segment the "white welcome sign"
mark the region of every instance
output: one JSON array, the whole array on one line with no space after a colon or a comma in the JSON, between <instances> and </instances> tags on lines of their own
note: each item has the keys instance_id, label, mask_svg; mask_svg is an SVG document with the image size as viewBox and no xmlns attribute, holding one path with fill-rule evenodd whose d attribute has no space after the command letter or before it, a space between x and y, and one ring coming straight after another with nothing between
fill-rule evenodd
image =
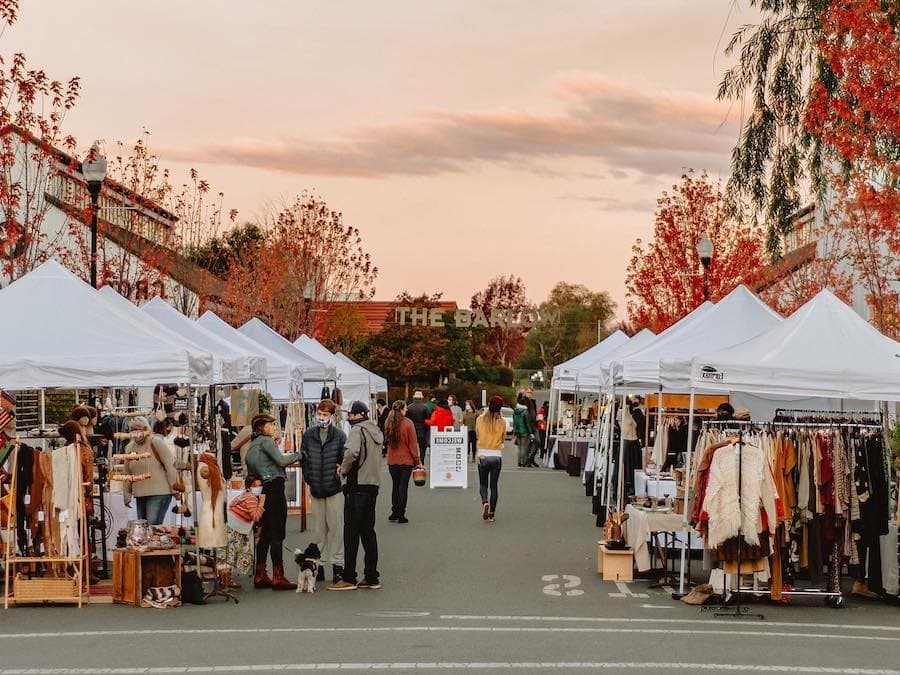
<instances>
[{"instance_id":1,"label":"white welcome sign","mask_svg":"<svg viewBox=\"0 0 900 675\"><path fill-rule=\"evenodd\" d=\"M456 487L467 488L467 478L468 474L467 461L467 429L464 425L459 431L439 431L432 427L430 431L430 487Z\"/></svg>"}]
</instances>

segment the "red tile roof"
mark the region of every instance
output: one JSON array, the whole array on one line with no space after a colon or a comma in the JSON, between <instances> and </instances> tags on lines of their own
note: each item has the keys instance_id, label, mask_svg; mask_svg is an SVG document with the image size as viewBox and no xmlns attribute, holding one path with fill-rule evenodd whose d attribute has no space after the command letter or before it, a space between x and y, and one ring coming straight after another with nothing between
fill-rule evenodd
<instances>
[{"instance_id":1,"label":"red tile roof","mask_svg":"<svg viewBox=\"0 0 900 675\"><path fill-rule=\"evenodd\" d=\"M394 316L395 309L405 305L396 301L346 301L330 303L325 309L325 315L317 322L320 326L325 324L332 313L338 309L347 306L351 306L355 308L365 321L367 333L371 335L380 332L387 321ZM439 301L433 305L446 311L454 311L459 308L455 301Z\"/></svg>"}]
</instances>

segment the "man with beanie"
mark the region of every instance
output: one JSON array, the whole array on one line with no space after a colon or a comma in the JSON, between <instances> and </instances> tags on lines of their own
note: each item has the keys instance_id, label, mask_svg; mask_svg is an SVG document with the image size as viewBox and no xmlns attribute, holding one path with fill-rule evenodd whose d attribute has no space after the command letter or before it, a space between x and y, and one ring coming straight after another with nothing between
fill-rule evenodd
<instances>
[{"instance_id":1,"label":"man with beanie","mask_svg":"<svg viewBox=\"0 0 900 675\"><path fill-rule=\"evenodd\" d=\"M303 455L296 453L284 453L275 445L274 438L276 433L275 418L266 414L256 414L251 421L252 434L246 455L246 464L249 473L260 477L263 483L263 494L265 498L265 509L260 521L261 527L256 547L256 565L254 579L254 588L270 588L274 590L293 590L297 587L285 577L283 563L283 542L286 536L287 502L285 490L286 474L285 467L298 461L304 463ZM267 559L270 555L273 566L273 576L270 580L267 573Z\"/></svg>"},{"instance_id":2,"label":"man with beanie","mask_svg":"<svg viewBox=\"0 0 900 675\"><path fill-rule=\"evenodd\" d=\"M345 498L344 514L345 526L345 564L342 590L360 589L377 589L381 587L379 578L377 538L375 531L375 513L382 469L382 448L384 437L377 425L369 419L369 410L365 403L354 400L348 415L351 428L340 472L347 478L344 488ZM356 560L360 541L364 550L364 578L357 585Z\"/></svg>"},{"instance_id":3,"label":"man with beanie","mask_svg":"<svg viewBox=\"0 0 900 675\"><path fill-rule=\"evenodd\" d=\"M304 477L309 487L314 525L314 540L321 552L320 580L324 580L324 565L331 559L333 578L328 590L342 590L341 585L344 561L344 499L340 476L340 468L348 437L333 423L337 405L327 398L319 403L316 414L316 424L305 431L302 437L300 451L305 463Z\"/></svg>"},{"instance_id":4,"label":"man with beanie","mask_svg":"<svg viewBox=\"0 0 900 675\"><path fill-rule=\"evenodd\" d=\"M422 392L417 390L413 396L413 403L407 407L406 417L412 421L415 427L420 456L420 463L425 464L426 451L430 442L430 432L426 420L432 415L424 403L424 397Z\"/></svg>"}]
</instances>

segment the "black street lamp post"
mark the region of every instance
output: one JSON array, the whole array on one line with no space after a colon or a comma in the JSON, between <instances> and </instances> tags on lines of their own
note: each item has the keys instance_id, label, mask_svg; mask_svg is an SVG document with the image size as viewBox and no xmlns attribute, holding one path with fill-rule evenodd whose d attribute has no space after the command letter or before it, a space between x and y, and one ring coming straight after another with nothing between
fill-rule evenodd
<instances>
[{"instance_id":1,"label":"black street lamp post","mask_svg":"<svg viewBox=\"0 0 900 675\"><path fill-rule=\"evenodd\" d=\"M713 244L709 238L708 234L704 233L697 246L697 250L703 269L703 287L704 301L710 300L709 299L708 270L713 253Z\"/></svg>"},{"instance_id":2,"label":"black street lamp post","mask_svg":"<svg viewBox=\"0 0 900 675\"><path fill-rule=\"evenodd\" d=\"M101 153L97 141L92 147L87 158L82 162L82 173L87 183L91 201L91 246L90 269L90 283L93 288L97 288L97 247L98 209L99 196L107 169L107 161Z\"/></svg>"}]
</instances>

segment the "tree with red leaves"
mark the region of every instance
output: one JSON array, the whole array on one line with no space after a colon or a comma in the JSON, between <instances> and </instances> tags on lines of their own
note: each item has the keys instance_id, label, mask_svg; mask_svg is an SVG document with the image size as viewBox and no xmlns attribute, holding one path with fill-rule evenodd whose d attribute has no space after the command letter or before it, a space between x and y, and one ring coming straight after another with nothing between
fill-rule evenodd
<instances>
[{"instance_id":1,"label":"tree with red leaves","mask_svg":"<svg viewBox=\"0 0 900 675\"><path fill-rule=\"evenodd\" d=\"M733 290L738 284L750 282L763 264L763 249L760 231L754 226L747 226L735 221L730 215L730 209L719 183L712 183L705 172L697 176L690 170L671 191L664 192L658 200L653 239L645 246L639 238L632 249L633 254L627 269L626 284L628 320L636 327L647 327L658 333L703 303L704 280L697 247L703 235L707 234L713 244L713 255L708 271L709 298L715 301Z\"/></svg>"},{"instance_id":2,"label":"tree with red leaves","mask_svg":"<svg viewBox=\"0 0 900 675\"><path fill-rule=\"evenodd\" d=\"M820 257L841 264L865 290L873 325L892 337L900 334L900 314L897 291L893 285L900 276L900 60L899 9L897 4L874 0L848 0L844 2L833 2L821 13L822 35L818 44L823 64L831 75L829 87L820 82L813 86L806 121L809 131L819 139L831 164L828 172L832 196L821 235L835 244L833 254Z\"/></svg>"},{"instance_id":3,"label":"tree with red leaves","mask_svg":"<svg viewBox=\"0 0 900 675\"><path fill-rule=\"evenodd\" d=\"M481 310L489 321L493 313L500 311L514 322L518 320L525 311L531 309L532 305L526 295L525 287L521 278L510 275L493 277L484 290L472 296L469 307L473 310ZM505 324L494 325L487 329L484 339L479 341L475 352L491 364L511 367L522 356L525 346L525 331L521 325Z\"/></svg>"},{"instance_id":4,"label":"tree with red leaves","mask_svg":"<svg viewBox=\"0 0 900 675\"><path fill-rule=\"evenodd\" d=\"M312 194L304 192L292 204L268 219L261 228L265 233L264 240L247 242L251 250L242 253L240 261L236 257L228 268L225 294L219 299L229 308L228 319L237 325L254 316L264 317L275 330L291 340L302 334L315 334L325 305L334 301L371 298L374 293L374 282L378 272L364 248L358 228L345 225L342 214L329 208L325 202Z\"/></svg>"},{"instance_id":5,"label":"tree with red leaves","mask_svg":"<svg viewBox=\"0 0 900 675\"><path fill-rule=\"evenodd\" d=\"M73 167L66 156L55 152L53 148L69 151L75 150L75 138L63 132L63 122L67 113L75 106L80 90L80 79L74 76L66 82L50 78L43 70L30 68L25 56L17 52L9 62L0 56L0 129L4 132L0 140L0 273L7 283L18 279L48 258L65 234L65 225L53 231L45 225L46 216L51 207L46 197L57 171L71 171ZM17 18L18 0L0 0L0 23L10 27Z\"/></svg>"}]
</instances>

